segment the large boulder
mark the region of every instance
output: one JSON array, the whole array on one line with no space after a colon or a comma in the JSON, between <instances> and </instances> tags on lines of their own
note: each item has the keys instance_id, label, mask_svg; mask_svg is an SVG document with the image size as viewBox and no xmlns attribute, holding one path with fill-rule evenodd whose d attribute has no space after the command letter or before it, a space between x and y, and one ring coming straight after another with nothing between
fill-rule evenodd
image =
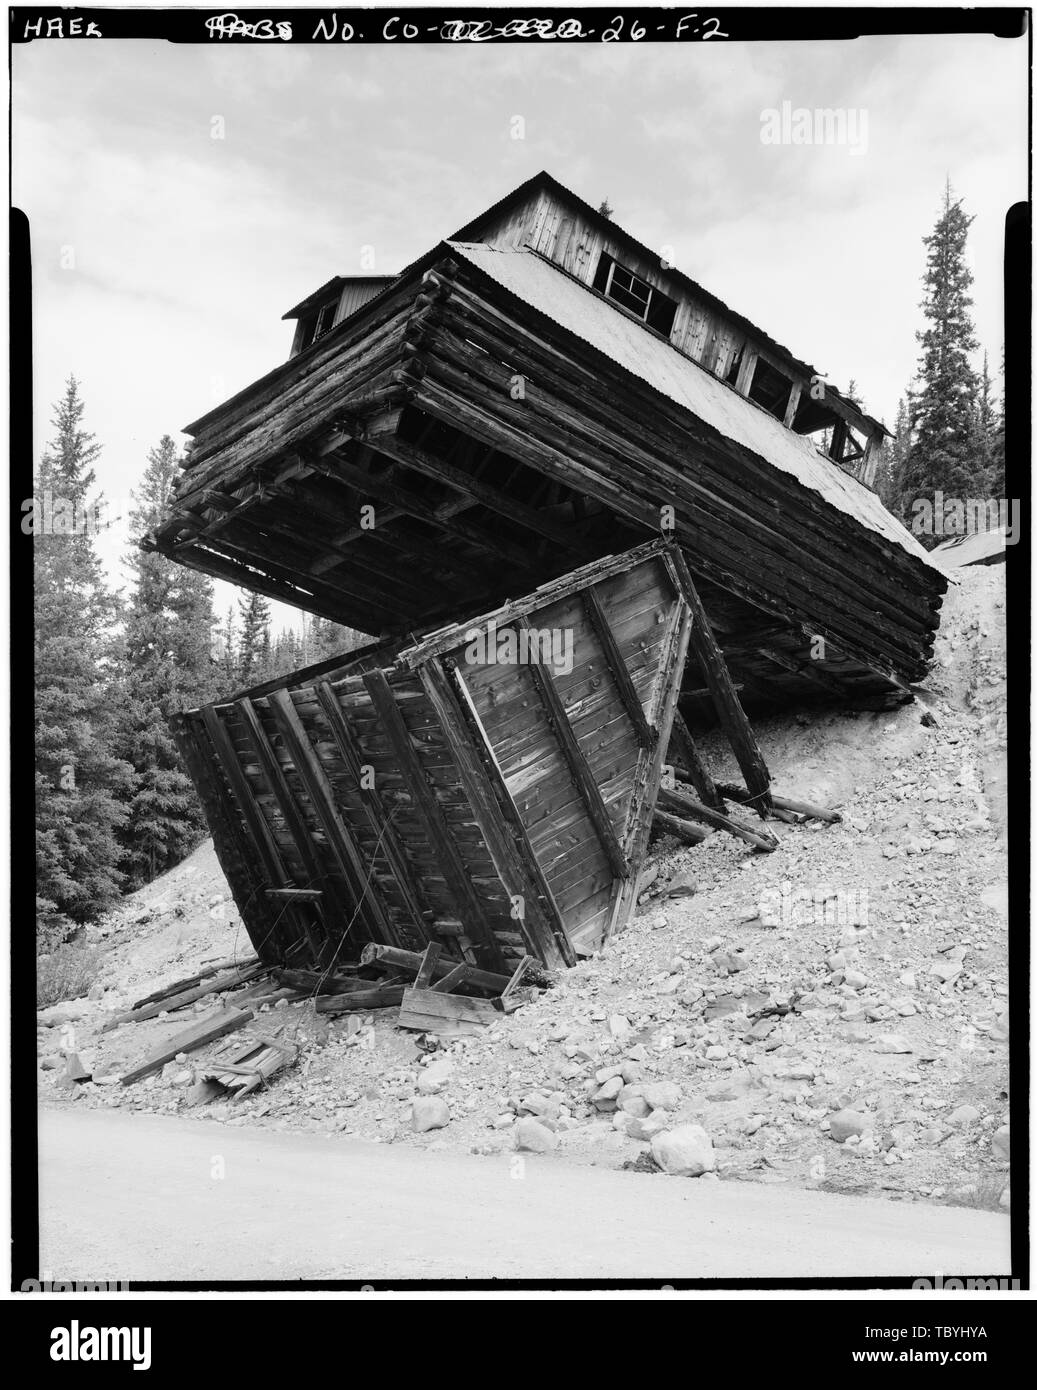
<instances>
[{"instance_id":1,"label":"large boulder","mask_svg":"<svg viewBox=\"0 0 1037 1390\"><path fill-rule=\"evenodd\" d=\"M450 1122L450 1112L446 1102L438 1096L417 1096L412 1103L411 1127L415 1132L422 1133L432 1129L444 1127Z\"/></svg>"},{"instance_id":2,"label":"large boulder","mask_svg":"<svg viewBox=\"0 0 1037 1390\"><path fill-rule=\"evenodd\" d=\"M711 1138L700 1125L690 1124L655 1135L651 1142L652 1155L659 1167L669 1175L697 1177L715 1170L716 1161Z\"/></svg>"},{"instance_id":3,"label":"large boulder","mask_svg":"<svg viewBox=\"0 0 1037 1390\"><path fill-rule=\"evenodd\" d=\"M838 1143L843 1143L850 1137L862 1135L868 1127L868 1120L858 1112L850 1109L843 1109L832 1115L829 1122L831 1138Z\"/></svg>"},{"instance_id":4,"label":"large boulder","mask_svg":"<svg viewBox=\"0 0 1037 1390\"><path fill-rule=\"evenodd\" d=\"M548 1152L556 1148L558 1143L558 1135L534 1118L523 1118L518 1121L514 1128L515 1142L516 1149L540 1153Z\"/></svg>"}]
</instances>

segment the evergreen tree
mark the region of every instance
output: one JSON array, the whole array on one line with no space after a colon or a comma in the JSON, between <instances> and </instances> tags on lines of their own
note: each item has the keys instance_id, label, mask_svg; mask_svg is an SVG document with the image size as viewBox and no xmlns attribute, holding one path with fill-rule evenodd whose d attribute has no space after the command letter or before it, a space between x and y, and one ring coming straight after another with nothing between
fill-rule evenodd
<instances>
[{"instance_id":1,"label":"evergreen tree","mask_svg":"<svg viewBox=\"0 0 1037 1390\"><path fill-rule=\"evenodd\" d=\"M237 638L233 610L228 610L223 624L218 631L214 647L214 657L216 665L217 696L229 696L238 687L238 659Z\"/></svg>"},{"instance_id":2,"label":"evergreen tree","mask_svg":"<svg viewBox=\"0 0 1037 1390\"><path fill-rule=\"evenodd\" d=\"M237 682L239 686L249 686L264 680L263 671L264 661L269 661L270 641L270 613L268 601L260 594L251 592L238 602L241 621L241 635L238 648Z\"/></svg>"},{"instance_id":3,"label":"evergreen tree","mask_svg":"<svg viewBox=\"0 0 1037 1390\"><path fill-rule=\"evenodd\" d=\"M133 584L125 621L118 752L135 770L135 782L121 836L124 852L123 868L134 888L179 862L195 845L205 829L200 807L168 726L170 715L205 702L214 693L211 651L212 585L206 578L154 552L134 548L129 561ZM151 452L130 516L134 539L154 529L166 511L178 469L176 444L167 434Z\"/></svg>"},{"instance_id":4,"label":"evergreen tree","mask_svg":"<svg viewBox=\"0 0 1037 1390\"><path fill-rule=\"evenodd\" d=\"M972 302L969 292L973 279L965 260L968 230L973 219L965 214L961 200L953 197L949 179L945 190L943 211L930 237L923 238L927 253L922 306L928 325L916 335L922 347L918 375L919 388L911 397L912 446L904 464L898 511L910 527L915 499L932 498L937 489L949 497L975 496L977 461L976 413L977 381L969 356L977 349L970 312ZM939 543L940 535L919 537L927 544Z\"/></svg>"},{"instance_id":5,"label":"evergreen tree","mask_svg":"<svg viewBox=\"0 0 1037 1390\"><path fill-rule=\"evenodd\" d=\"M894 429L894 437L883 441L878 472L875 481L875 489L886 508L895 515L899 515L899 504L902 493L905 462L911 448L911 431L908 399L902 396L898 403Z\"/></svg>"},{"instance_id":6,"label":"evergreen tree","mask_svg":"<svg viewBox=\"0 0 1037 1390\"><path fill-rule=\"evenodd\" d=\"M119 829L127 815L122 802L131 787L131 769L114 754L113 630L119 606L106 584L92 534L100 515L101 499L92 495L100 446L83 425L84 406L76 379L70 377L54 418L55 437L39 463L32 525L34 544L35 788L38 922L41 941L49 945L113 905L121 888Z\"/></svg>"},{"instance_id":7,"label":"evergreen tree","mask_svg":"<svg viewBox=\"0 0 1037 1390\"><path fill-rule=\"evenodd\" d=\"M1004 350L1002 349L1000 376L1001 387L999 401L993 412L993 425L990 446L990 470L987 495L991 497L1007 498L1005 439L1005 375Z\"/></svg>"},{"instance_id":8,"label":"evergreen tree","mask_svg":"<svg viewBox=\"0 0 1037 1390\"><path fill-rule=\"evenodd\" d=\"M977 487L976 494L989 498L1005 498L1003 387L1000 404L995 400L993 384L989 371L988 354L984 352L976 409L977 463L983 482Z\"/></svg>"}]
</instances>

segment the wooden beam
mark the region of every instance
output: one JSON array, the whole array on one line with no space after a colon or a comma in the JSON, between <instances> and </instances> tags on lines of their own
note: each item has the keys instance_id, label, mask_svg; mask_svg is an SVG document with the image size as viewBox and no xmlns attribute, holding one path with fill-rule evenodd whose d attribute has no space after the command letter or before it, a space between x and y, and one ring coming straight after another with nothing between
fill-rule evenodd
<instances>
[{"instance_id":1,"label":"wooden beam","mask_svg":"<svg viewBox=\"0 0 1037 1390\"><path fill-rule=\"evenodd\" d=\"M376 669L361 676L376 712L393 750L404 782L421 813L424 824L438 856L438 866L457 905L470 938L481 943L480 949L490 963L497 966L502 961L500 948L486 919L484 907L475 890L467 867L411 741L410 735L384 672Z\"/></svg>"},{"instance_id":2,"label":"wooden beam","mask_svg":"<svg viewBox=\"0 0 1037 1390\"><path fill-rule=\"evenodd\" d=\"M593 552L573 531L546 514L478 478L464 469L396 436L380 436L374 446L377 452L458 492L465 498L494 512L550 541L565 554L581 559L589 559Z\"/></svg>"},{"instance_id":3,"label":"wooden beam","mask_svg":"<svg viewBox=\"0 0 1037 1390\"><path fill-rule=\"evenodd\" d=\"M794 657L775 648L761 647L755 649L769 661L787 671L813 683L842 698L846 696L846 688L839 680L813 665L809 660L805 662L797 661Z\"/></svg>"},{"instance_id":4,"label":"wooden beam","mask_svg":"<svg viewBox=\"0 0 1037 1390\"><path fill-rule=\"evenodd\" d=\"M455 986L459 986L469 981L472 967L465 963L457 964L446 976L430 985L430 989L440 992L448 993L452 992Z\"/></svg>"},{"instance_id":5,"label":"wooden beam","mask_svg":"<svg viewBox=\"0 0 1037 1390\"><path fill-rule=\"evenodd\" d=\"M402 1003L405 991L405 986L387 982L366 988L333 995L320 995L315 999L314 1008L317 1013L328 1014L351 1012L365 1012L374 1009L396 1007Z\"/></svg>"},{"instance_id":6,"label":"wooden beam","mask_svg":"<svg viewBox=\"0 0 1037 1390\"><path fill-rule=\"evenodd\" d=\"M179 715L170 720L171 730L200 800L211 832L218 861L231 889L236 905L258 955L269 962L279 957L298 936L298 928L292 917L272 911L263 896L263 889L269 885L270 879L256 841L250 836L247 818L230 795L222 777L217 772L219 761L210 742L201 729L197 715ZM253 935L253 920L260 930Z\"/></svg>"},{"instance_id":7,"label":"wooden beam","mask_svg":"<svg viewBox=\"0 0 1037 1390\"><path fill-rule=\"evenodd\" d=\"M413 984L414 988L423 990L428 988L431 984L433 979L433 972L442 949L440 944L436 942L430 942L424 952Z\"/></svg>"},{"instance_id":8,"label":"wooden beam","mask_svg":"<svg viewBox=\"0 0 1037 1390\"><path fill-rule=\"evenodd\" d=\"M707 839L711 832L687 820L662 810L657 807L654 813L653 822L659 828L674 835L685 843L693 845L698 844Z\"/></svg>"},{"instance_id":9,"label":"wooden beam","mask_svg":"<svg viewBox=\"0 0 1037 1390\"><path fill-rule=\"evenodd\" d=\"M716 713L732 747L748 787L756 799L756 808L762 817L770 804L769 791L770 777L750 724L738 699L722 654L717 644L689 570L679 547L673 546L666 554L665 559L675 580L684 593L692 612L691 646L711 693Z\"/></svg>"},{"instance_id":10,"label":"wooden beam","mask_svg":"<svg viewBox=\"0 0 1037 1390\"><path fill-rule=\"evenodd\" d=\"M214 707L206 706L201 712L206 731L214 748L218 762L234 793L238 806L251 834L253 843L261 858L271 881L270 886L284 887L291 886L290 877L283 863L279 848L263 813L255 798L254 792L240 765L236 752L224 726Z\"/></svg>"},{"instance_id":11,"label":"wooden beam","mask_svg":"<svg viewBox=\"0 0 1037 1390\"><path fill-rule=\"evenodd\" d=\"M423 954L385 947L372 943L364 947L360 960L362 965L375 965L385 969L397 970L415 976L419 968ZM499 996L506 987L510 976L505 973L491 972L468 966L468 984L481 989L493 996ZM433 982L443 981L458 965L458 961L440 957L434 967L432 976ZM549 978L542 970L537 970L529 977L543 986Z\"/></svg>"},{"instance_id":12,"label":"wooden beam","mask_svg":"<svg viewBox=\"0 0 1037 1390\"><path fill-rule=\"evenodd\" d=\"M606 664L616 686L621 701L642 746L648 748L654 747L658 737L657 730L650 725L645 717L643 707L626 663L623 658L596 588L590 587L583 591L581 597L586 614L603 650Z\"/></svg>"},{"instance_id":13,"label":"wooden beam","mask_svg":"<svg viewBox=\"0 0 1037 1390\"><path fill-rule=\"evenodd\" d=\"M368 823L383 856L418 938L427 940L429 935L428 923L433 917L432 906L424 902L420 879L412 867L402 843L376 789L365 787L361 757L348 721L331 685L326 679L319 679L314 686L315 694L336 747L348 774L357 787Z\"/></svg>"},{"instance_id":14,"label":"wooden beam","mask_svg":"<svg viewBox=\"0 0 1037 1390\"><path fill-rule=\"evenodd\" d=\"M843 820L840 813L819 806L815 804L792 799L772 793L772 798L775 808L803 816L809 819L819 819L831 823L838 823ZM726 797L747 804L752 804L752 796L744 789L728 784L721 784L719 788Z\"/></svg>"},{"instance_id":15,"label":"wooden beam","mask_svg":"<svg viewBox=\"0 0 1037 1390\"><path fill-rule=\"evenodd\" d=\"M451 498L444 507L443 502L431 503L393 482L373 476L335 453L334 464L325 470L327 476L344 480L365 495L385 500L405 513L438 529L450 536L458 537L481 550L505 558L521 570L528 572L530 568L530 556L528 550L517 543L492 535L481 527L458 520Z\"/></svg>"},{"instance_id":16,"label":"wooden beam","mask_svg":"<svg viewBox=\"0 0 1037 1390\"><path fill-rule=\"evenodd\" d=\"M563 917L531 845L520 815L493 755L487 749L472 715L466 689L455 665L433 657L418 667L420 679L436 714L497 872L510 898L520 894L523 904L522 916L516 919L527 950L537 955L548 967L577 963Z\"/></svg>"},{"instance_id":17,"label":"wooden beam","mask_svg":"<svg viewBox=\"0 0 1037 1390\"><path fill-rule=\"evenodd\" d=\"M277 886L296 887L309 887L318 882L325 893L321 906L314 906L324 929L324 941L320 940L311 924L307 933L311 948L316 958L321 959L330 949L323 906L330 906L339 896L324 869L312 842L309 829L299 810L295 795L289 786L280 763L267 737L252 701L246 697L235 702L232 707L241 721L273 798L276 802L309 882L302 884L285 883Z\"/></svg>"},{"instance_id":18,"label":"wooden beam","mask_svg":"<svg viewBox=\"0 0 1037 1390\"><path fill-rule=\"evenodd\" d=\"M361 916L370 935L379 935L386 944L398 944L390 913L383 900L371 866L367 865L347 823L339 812L332 787L307 735L288 691L283 689L268 694L268 705L306 791L339 870L355 897L355 916ZM343 923L339 936L340 943L352 924L351 919Z\"/></svg>"},{"instance_id":19,"label":"wooden beam","mask_svg":"<svg viewBox=\"0 0 1037 1390\"><path fill-rule=\"evenodd\" d=\"M802 382L797 379L793 381L783 421L786 428L791 428L798 408L802 392Z\"/></svg>"},{"instance_id":20,"label":"wooden beam","mask_svg":"<svg viewBox=\"0 0 1037 1390\"><path fill-rule=\"evenodd\" d=\"M667 756L672 764L681 763L687 770L691 781L703 802L721 812L725 809L724 803L708 770L703 761L685 720L678 709L674 711L670 740Z\"/></svg>"},{"instance_id":21,"label":"wooden beam","mask_svg":"<svg viewBox=\"0 0 1037 1390\"><path fill-rule=\"evenodd\" d=\"M534 660L528 669L572 778L604 852L615 874L624 879L630 875L630 868L618 839L606 806L571 726L550 667ZM515 624L520 630L530 630L528 619L524 613L516 617Z\"/></svg>"},{"instance_id":22,"label":"wooden beam","mask_svg":"<svg viewBox=\"0 0 1037 1390\"><path fill-rule=\"evenodd\" d=\"M680 791L663 789L660 793L659 799L663 809L687 819L698 820L707 825L728 832L759 850L771 852L778 848L779 842L768 833L753 831L739 824L728 816L709 807Z\"/></svg>"}]
</instances>

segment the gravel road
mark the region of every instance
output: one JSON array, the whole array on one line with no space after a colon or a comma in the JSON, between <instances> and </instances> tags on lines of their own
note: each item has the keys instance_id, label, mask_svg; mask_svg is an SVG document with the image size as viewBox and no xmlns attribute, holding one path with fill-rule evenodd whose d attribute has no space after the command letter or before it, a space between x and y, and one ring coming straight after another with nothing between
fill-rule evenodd
<instances>
[{"instance_id":1,"label":"gravel road","mask_svg":"<svg viewBox=\"0 0 1037 1390\"><path fill-rule=\"evenodd\" d=\"M990 1212L837 1196L805 1190L573 1167L550 1157L506 1155L475 1157L374 1144L336 1136L322 1138L120 1112L43 1108L40 1115L41 1267L55 1278L157 1280L363 1279L390 1284L394 1279L577 1278L646 1279L876 1276L1003 1275L1009 1268L1009 1220Z\"/></svg>"}]
</instances>

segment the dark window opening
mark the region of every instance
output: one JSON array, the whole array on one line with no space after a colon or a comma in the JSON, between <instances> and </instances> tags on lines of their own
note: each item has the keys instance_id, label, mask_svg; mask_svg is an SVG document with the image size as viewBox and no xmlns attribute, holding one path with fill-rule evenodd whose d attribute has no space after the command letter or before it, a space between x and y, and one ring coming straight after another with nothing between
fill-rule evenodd
<instances>
[{"instance_id":1,"label":"dark window opening","mask_svg":"<svg viewBox=\"0 0 1037 1390\"><path fill-rule=\"evenodd\" d=\"M732 354L724 378L725 381L732 385L736 385L743 359L746 345L742 344Z\"/></svg>"},{"instance_id":2,"label":"dark window opening","mask_svg":"<svg viewBox=\"0 0 1037 1390\"><path fill-rule=\"evenodd\" d=\"M676 302L606 254L602 253L592 286L665 337L669 337L673 327L677 306Z\"/></svg>"},{"instance_id":3,"label":"dark window opening","mask_svg":"<svg viewBox=\"0 0 1037 1390\"><path fill-rule=\"evenodd\" d=\"M300 345L300 352L326 333L333 327L339 301L337 296L322 305L303 321Z\"/></svg>"},{"instance_id":4,"label":"dark window opening","mask_svg":"<svg viewBox=\"0 0 1037 1390\"><path fill-rule=\"evenodd\" d=\"M761 359L757 361L756 367L747 393L748 397L782 421L788 406L793 384L790 379Z\"/></svg>"}]
</instances>

